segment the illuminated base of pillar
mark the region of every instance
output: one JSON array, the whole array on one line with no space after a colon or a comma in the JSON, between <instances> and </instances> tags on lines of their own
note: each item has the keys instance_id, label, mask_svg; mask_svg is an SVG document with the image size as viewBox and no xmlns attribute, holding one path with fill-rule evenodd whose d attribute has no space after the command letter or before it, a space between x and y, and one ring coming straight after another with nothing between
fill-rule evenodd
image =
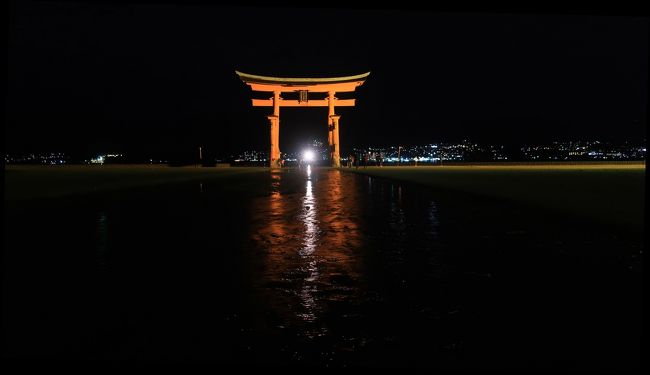
<instances>
[{"instance_id":1,"label":"illuminated base of pillar","mask_svg":"<svg viewBox=\"0 0 650 375\"><path fill-rule=\"evenodd\" d=\"M334 167L339 168L341 166L340 161L340 157L338 157L334 156L331 161L331 166Z\"/></svg>"},{"instance_id":2,"label":"illuminated base of pillar","mask_svg":"<svg viewBox=\"0 0 650 375\"><path fill-rule=\"evenodd\" d=\"M270 168L274 169L278 169L281 168L280 160L278 159L274 160L273 159L270 163Z\"/></svg>"}]
</instances>

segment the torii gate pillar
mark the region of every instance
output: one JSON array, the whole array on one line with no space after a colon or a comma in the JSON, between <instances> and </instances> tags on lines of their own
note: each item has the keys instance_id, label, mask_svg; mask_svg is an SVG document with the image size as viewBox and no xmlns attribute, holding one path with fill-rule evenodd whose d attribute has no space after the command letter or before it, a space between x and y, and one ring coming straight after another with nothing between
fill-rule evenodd
<instances>
[{"instance_id":1,"label":"torii gate pillar","mask_svg":"<svg viewBox=\"0 0 650 375\"><path fill-rule=\"evenodd\" d=\"M330 153L330 159L332 167L340 167L340 153L338 123L340 116L335 114L335 102L334 91L329 91L327 100L328 102L328 141Z\"/></svg>"},{"instance_id":2,"label":"torii gate pillar","mask_svg":"<svg viewBox=\"0 0 650 375\"><path fill-rule=\"evenodd\" d=\"M274 91L273 102L273 115L267 117L270 122L270 168L281 168L281 160L280 162L281 155L279 147L279 119L280 95L280 91Z\"/></svg>"},{"instance_id":3,"label":"torii gate pillar","mask_svg":"<svg viewBox=\"0 0 650 375\"><path fill-rule=\"evenodd\" d=\"M340 155L339 132L339 123L340 115L330 115L330 120L332 124L331 127L331 167L340 167Z\"/></svg>"},{"instance_id":4,"label":"torii gate pillar","mask_svg":"<svg viewBox=\"0 0 650 375\"><path fill-rule=\"evenodd\" d=\"M270 120L270 168L281 168L280 160L279 139L279 116L270 115L266 117Z\"/></svg>"}]
</instances>

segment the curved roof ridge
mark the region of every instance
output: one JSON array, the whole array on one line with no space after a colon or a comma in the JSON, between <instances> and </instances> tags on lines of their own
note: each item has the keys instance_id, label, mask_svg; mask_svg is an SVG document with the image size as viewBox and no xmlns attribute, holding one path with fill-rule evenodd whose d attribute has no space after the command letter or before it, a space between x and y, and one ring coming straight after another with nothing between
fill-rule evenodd
<instances>
[{"instance_id":1,"label":"curved roof ridge","mask_svg":"<svg viewBox=\"0 0 650 375\"><path fill-rule=\"evenodd\" d=\"M240 72L235 70L235 73L245 82L249 81L254 82L286 83L304 83L308 82L323 83L345 82L365 79L371 72L368 72L352 76L321 78L296 78L274 77L255 75Z\"/></svg>"}]
</instances>

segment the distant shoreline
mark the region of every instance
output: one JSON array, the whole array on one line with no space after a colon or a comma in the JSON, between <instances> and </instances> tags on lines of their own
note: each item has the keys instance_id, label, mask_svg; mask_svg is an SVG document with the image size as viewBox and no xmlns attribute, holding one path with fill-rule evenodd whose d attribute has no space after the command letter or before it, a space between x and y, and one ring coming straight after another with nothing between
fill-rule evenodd
<instances>
[{"instance_id":1,"label":"distant shoreline","mask_svg":"<svg viewBox=\"0 0 650 375\"><path fill-rule=\"evenodd\" d=\"M599 166L603 165L614 166L645 166L646 160L637 160L635 161L508 161L476 162L466 161L464 162L452 161L440 163L420 163L419 161L417 166L412 162L404 162L399 165L394 162L382 164L385 167L435 167L456 166L554 166L575 165L586 166L590 165ZM164 168L178 169L219 168L227 168L231 167L242 168L256 168L265 167L262 165L246 165L246 163L221 163L209 166L191 165L176 166L167 164L143 164L68 164L58 165L36 164L6 164L4 168L9 169L34 168L63 169L73 167L80 167L92 169L105 168L145 168L149 169ZM375 167L377 163L371 163L367 167Z\"/></svg>"},{"instance_id":2,"label":"distant shoreline","mask_svg":"<svg viewBox=\"0 0 650 375\"><path fill-rule=\"evenodd\" d=\"M455 165L461 166L466 165L502 165L506 166L513 165L585 165L589 164L600 165L616 165L620 164L627 165L645 165L645 160L641 160L637 161L514 161L500 162L496 161L490 162L443 162L442 165L454 166ZM422 164L422 166L440 166L439 162L438 164Z\"/></svg>"}]
</instances>

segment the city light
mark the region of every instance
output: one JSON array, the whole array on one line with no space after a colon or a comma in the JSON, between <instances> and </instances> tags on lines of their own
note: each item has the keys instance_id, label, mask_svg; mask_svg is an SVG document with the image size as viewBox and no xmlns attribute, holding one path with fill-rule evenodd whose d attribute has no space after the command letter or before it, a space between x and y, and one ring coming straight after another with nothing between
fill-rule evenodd
<instances>
[{"instance_id":1,"label":"city light","mask_svg":"<svg viewBox=\"0 0 650 375\"><path fill-rule=\"evenodd\" d=\"M466 141L462 143L444 142L395 146L369 146L348 150L349 154L355 156L356 161L363 160L363 155L367 155L369 165L390 165L398 163L414 164L417 157L417 165L438 164L445 162L507 162L530 161L538 162L571 161L626 161L645 160L647 149L644 144L645 138L642 143L628 141L619 143L588 140L556 141L540 144L523 144L509 149L499 144L483 144ZM125 164L134 163L124 154L114 152L97 154L92 157L76 157L60 152L49 152L13 154L5 154L5 164L63 165L76 164ZM327 145L317 139L300 145L295 150L282 155L288 167L298 167L302 163L314 165L325 164L329 157ZM240 154L231 155L228 162L249 165L265 165L268 160L268 151L260 150L247 150ZM145 163L168 163L161 158L153 158L147 157ZM340 160L347 161L349 157L344 156Z\"/></svg>"},{"instance_id":2,"label":"city light","mask_svg":"<svg viewBox=\"0 0 650 375\"><path fill-rule=\"evenodd\" d=\"M307 161L309 162L314 161L315 155L313 151L311 150L305 150L303 153L303 160Z\"/></svg>"}]
</instances>

